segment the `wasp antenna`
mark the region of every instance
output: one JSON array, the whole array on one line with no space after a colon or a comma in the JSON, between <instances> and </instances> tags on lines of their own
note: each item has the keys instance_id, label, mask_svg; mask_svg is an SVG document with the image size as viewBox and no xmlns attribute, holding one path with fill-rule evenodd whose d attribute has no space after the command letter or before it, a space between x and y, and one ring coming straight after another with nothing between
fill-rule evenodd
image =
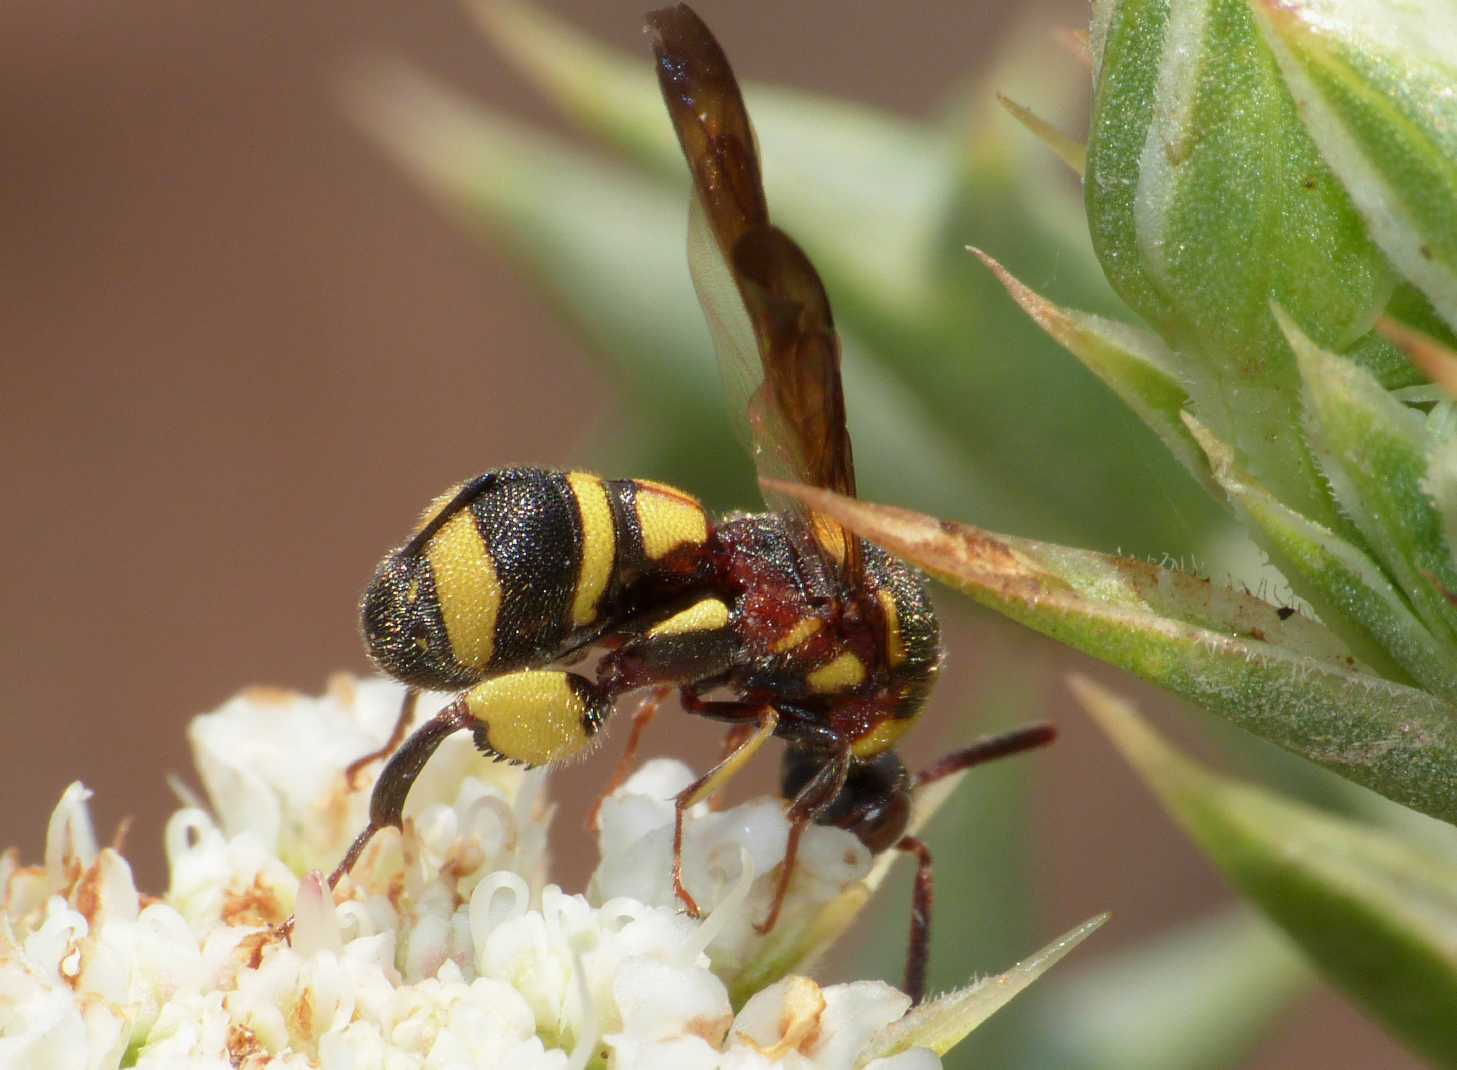
<instances>
[{"instance_id":1,"label":"wasp antenna","mask_svg":"<svg viewBox=\"0 0 1457 1070\"><path fill-rule=\"evenodd\" d=\"M1049 744L1056 739L1057 729L1050 723L1039 723L981 739L960 750L952 752L917 774L915 784L919 788L976 765Z\"/></svg>"}]
</instances>

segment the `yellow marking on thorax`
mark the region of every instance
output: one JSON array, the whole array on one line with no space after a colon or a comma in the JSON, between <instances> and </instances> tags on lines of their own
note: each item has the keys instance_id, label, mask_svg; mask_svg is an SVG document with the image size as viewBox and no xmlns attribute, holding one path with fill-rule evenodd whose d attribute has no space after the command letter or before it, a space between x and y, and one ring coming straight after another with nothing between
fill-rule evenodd
<instances>
[{"instance_id":1,"label":"yellow marking on thorax","mask_svg":"<svg viewBox=\"0 0 1457 1070\"><path fill-rule=\"evenodd\" d=\"M869 758L894 747L915 721L915 717L897 718L887 717L872 729L854 741L851 747L852 754L857 758Z\"/></svg>"},{"instance_id":2,"label":"yellow marking on thorax","mask_svg":"<svg viewBox=\"0 0 1457 1070\"><path fill-rule=\"evenodd\" d=\"M611 508L602 481L594 475L571 471L566 478L578 504L583 539L581 559L571 611L573 627L580 627L592 622L597 616L599 602L611 579L615 556L616 535Z\"/></svg>"},{"instance_id":3,"label":"yellow marking on thorax","mask_svg":"<svg viewBox=\"0 0 1457 1070\"><path fill-rule=\"evenodd\" d=\"M811 616L800 619L787 634L773 644L771 650L775 653L783 653L793 649L817 633L824 624L820 618Z\"/></svg>"},{"instance_id":4,"label":"yellow marking on thorax","mask_svg":"<svg viewBox=\"0 0 1457 1070\"><path fill-rule=\"evenodd\" d=\"M729 610L726 604L716 598L706 598L683 610L650 628L647 634L651 638L717 630L726 626L729 620Z\"/></svg>"},{"instance_id":5,"label":"yellow marking on thorax","mask_svg":"<svg viewBox=\"0 0 1457 1070\"><path fill-rule=\"evenodd\" d=\"M425 552L434 576L436 595L453 656L461 665L480 671L487 667L493 652L497 617L502 593L494 562L476 526L473 513L466 509L447 521L428 543Z\"/></svg>"},{"instance_id":6,"label":"yellow marking on thorax","mask_svg":"<svg viewBox=\"0 0 1457 1070\"><path fill-rule=\"evenodd\" d=\"M866 677L866 667L855 654L846 650L824 665L807 674L806 679L812 691L816 693L833 693L850 689L862 683Z\"/></svg>"},{"instance_id":7,"label":"yellow marking on thorax","mask_svg":"<svg viewBox=\"0 0 1457 1070\"><path fill-rule=\"evenodd\" d=\"M896 668L906 660L907 654L901 632L897 606L891 592L883 589L876 593L884 615L886 626L886 651L888 663L891 668Z\"/></svg>"},{"instance_id":8,"label":"yellow marking on thorax","mask_svg":"<svg viewBox=\"0 0 1457 1070\"><path fill-rule=\"evenodd\" d=\"M683 544L699 545L707 540L707 519L699 502L682 492L660 483L638 480L635 484L636 511L640 527L644 552L649 560L658 560Z\"/></svg>"},{"instance_id":9,"label":"yellow marking on thorax","mask_svg":"<svg viewBox=\"0 0 1457 1070\"><path fill-rule=\"evenodd\" d=\"M585 726L590 710L582 695L571 683L568 672L527 670L502 676L473 687L464 697L471 715L486 724L486 740L492 750L506 757L532 765L548 765L581 755L592 744L593 736Z\"/></svg>"}]
</instances>

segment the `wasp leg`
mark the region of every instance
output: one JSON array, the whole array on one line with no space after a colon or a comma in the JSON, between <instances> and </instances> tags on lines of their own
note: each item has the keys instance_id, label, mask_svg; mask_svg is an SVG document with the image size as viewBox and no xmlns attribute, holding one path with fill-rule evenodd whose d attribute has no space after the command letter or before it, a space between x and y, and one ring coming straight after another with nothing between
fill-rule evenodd
<instances>
[{"instance_id":1,"label":"wasp leg","mask_svg":"<svg viewBox=\"0 0 1457 1070\"><path fill-rule=\"evenodd\" d=\"M914 883L909 937L904 978L904 991L911 997L913 1006L919 1004L924 1000L929 953L930 927L934 893L932 858L928 848L919 838L907 835L896 844L898 850L915 855L916 861L916 874Z\"/></svg>"},{"instance_id":2,"label":"wasp leg","mask_svg":"<svg viewBox=\"0 0 1457 1070\"><path fill-rule=\"evenodd\" d=\"M1046 745L1054 741L1057 733L1055 727L1047 722L1028 726L978 740L964 748L950 753L916 775L915 786L919 788L976 765Z\"/></svg>"},{"instance_id":3,"label":"wasp leg","mask_svg":"<svg viewBox=\"0 0 1457 1070\"><path fill-rule=\"evenodd\" d=\"M834 801L844 787L851 765L851 751L849 742L838 736L828 759L794 798L786 812L786 817L790 823L789 836L773 901L768 915L762 923L757 923L755 927L760 934L768 934L776 924L784 903L797 856L800 839L806 825L822 810Z\"/></svg>"},{"instance_id":4,"label":"wasp leg","mask_svg":"<svg viewBox=\"0 0 1457 1070\"><path fill-rule=\"evenodd\" d=\"M916 856L916 869L904 982L904 989L916 1005L924 998L928 965L931 916L934 894L932 858L928 848L919 838L907 835L895 843L896 849ZM986 737L945 756L917 775L914 780L915 787L919 788L979 764L1020 753L1052 742L1057 735L1054 726L1045 723L1028 726L997 735Z\"/></svg>"},{"instance_id":5,"label":"wasp leg","mask_svg":"<svg viewBox=\"0 0 1457 1070\"><path fill-rule=\"evenodd\" d=\"M588 815L586 825L588 831L594 833L598 830L600 811L606 799L622 786L632 769L643 732L653 719L662 703L672 691L664 685L656 688L644 699L633 713L631 729L625 750L616 767L609 783L598 796Z\"/></svg>"},{"instance_id":6,"label":"wasp leg","mask_svg":"<svg viewBox=\"0 0 1457 1070\"><path fill-rule=\"evenodd\" d=\"M726 758L736 750L753 732L756 727L752 724L741 724L733 727L726 733L721 745L720 754L720 760ZM721 796L716 795L707 800L711 810L717 811L723 805Z\"/></svg>"},{"instance_id":7,"label":"wasp leg","mask_svg":"<svg viewBox=\"0 0 1457 1070\"><path fill-rule=\"evenodd\" d=\"M371 795L369 824L358 836L328 881L331 889L356 862L375 833L385 827L400 827L405 799L427 761L446 737L463 728L471 728L477 749L490 756L518 764L549 765L583 754L592 747L599 728L611 710L611 697L585 678L569 672L525 670L490 679L464 692L411 735L386 763Z\"/></svg>"},{"instance_id":8,"label":"wasp leg","mask_svg":"<svg viewBox=\"0 0 1457 1070\"><path fill-rule=\"evenodd\" d=\"M346 766L344 774L349 790L356 790L358 775L364 767L377 760L386 758L398 748L405 738L408 727L414 716L420 693L418 689L411 687L406 689L397 720L388 739L383 746L356 759Z\"/></svg>"},{"instance_id":9,"label":"wasp leg","mask_svg":"<svg viewBox=\"0 0 1457 1070\"><path fill-rule=\"evenodd\" d=\"M341 878L353 867L374 835L385 827L400 827L403 805L410 790L426 762L446 737L463 728L475 728L481 724L469 711L463 696L448 705L418 729L395 751L376 782L371 796L369 823L353 842L340 863L327 879L328 888L333 889Z\"/></svg>"},{"instance_id":10,"label":"wasp leg","mask_svg":"<svg viewBox=\"0 0 1457 1070\"><path fill-rule=\"evenodd\" d=\"M774 733L779 721L778 712L771 706L755 707L729 703L702 703L694 700L692 706L685 698L685 706L696 711L710 712L715 718L747 721L752 717L757 723L755 729L726 757L675 797L675 818L673 860L673 884L675 893L690 916L698 918L700 911L696 902L683 884L682 875L683 836L686 810L698 802L710 797L727 783Z\"/></svg>"}]
</instances>

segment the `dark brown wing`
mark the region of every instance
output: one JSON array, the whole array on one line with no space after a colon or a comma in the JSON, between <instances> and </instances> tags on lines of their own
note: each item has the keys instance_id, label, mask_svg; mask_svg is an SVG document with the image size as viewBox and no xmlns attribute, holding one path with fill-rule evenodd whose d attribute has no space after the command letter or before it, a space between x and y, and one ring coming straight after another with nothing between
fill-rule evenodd
<instances>
[{"instance_id":1,"label":"dark brown wing","mask_svg":"<svg viewBox=\"0 0 1457 1070\"><path fill-rule=\"evenodd\" d=\"M789 237L769 222L755 138L735 75L710 30L687 5L678 5L648 15L662 93L694 180L695 194L690 205L689 264L725 375L734 395L742 392L756 466L762 476L794 480L854 496L855 482L840 371L840 351L825 290L810 260ZM813 513L806 516L816 549L854 586L862 580L862 557L857 540L833 521ZM806 511L794 502L775 502L776 507L804 516Z\"/></svg>"}]
</instances>

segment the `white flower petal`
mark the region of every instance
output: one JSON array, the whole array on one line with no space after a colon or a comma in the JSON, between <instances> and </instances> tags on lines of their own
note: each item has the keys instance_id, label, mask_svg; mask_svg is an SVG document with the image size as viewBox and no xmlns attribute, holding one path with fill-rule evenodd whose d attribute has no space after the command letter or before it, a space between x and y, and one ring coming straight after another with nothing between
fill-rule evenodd
<instances>
[{"instance_id":1,"label":"white flower petal","mask_svg":"<svg viewBox=\"0 0 1457 1070\"><path fill-rule=\"evenodd\" d=\"M264 1064L272 1070L455 1070L575 1070L604 1052L622 1070L809 1070L851 1064L868 1034L899 1013L905 999L883 985L820 987L798 977L757 995L735 1020L723 976L764 942L753 927L775 894L788 828L779 799L758 799L720 812L696 805L686 815L685 856L688 880L710 920L688 918L671 890L673 795L694 778L680 762L649 762L603 807L600 866L589 896L571 895L544 881L547 822L542 776L482 761L465 732L445 741L412 789L402 830L383 830L335 890L310 869L331 867L363 823L369 785L348 786L343 768L389 733L401 698L398 684L340 680L321 698L254 691L195 721L191 735L214 812L185 806L165 826L170 888L160 901L139 894L125 859L113 849L97 850L81 785L68 787L50 820L44 866L25 867L13 850L0 855L0 1066L107 1068L129 1053L143 1070ZM807 828L781 923L789 926L865 877L869 859L853 837L835 828ZM903 1052L878 1070L924 1070L923 1055ZM276 927L292 913L290 941Z\"/></svg>"}]
</instances>

